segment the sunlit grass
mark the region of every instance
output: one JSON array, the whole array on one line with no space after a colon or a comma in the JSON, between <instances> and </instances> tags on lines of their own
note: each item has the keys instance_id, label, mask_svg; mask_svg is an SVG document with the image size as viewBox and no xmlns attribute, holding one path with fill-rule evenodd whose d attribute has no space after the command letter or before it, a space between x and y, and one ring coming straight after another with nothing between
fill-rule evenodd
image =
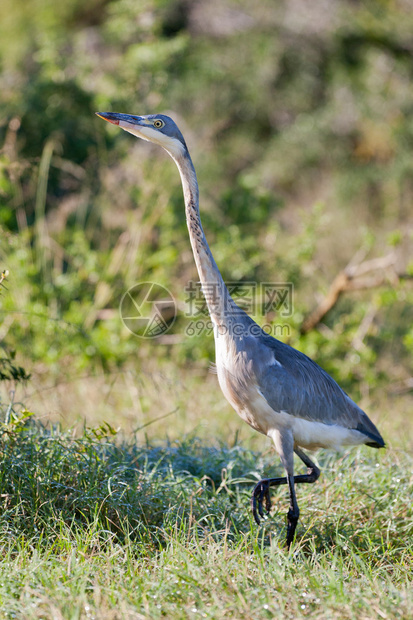
<instances>
[{"instance_id":1,"label":"sunlit grass","mask_svg":"<svg viewBox=\"0 0 413 620\"><path fill-rule=\"evenodd\" d=\"M301 512L296 542L289 554L285 548L285 514L289 504L285 488L273 494L273 512L261 529L252 522L249 506L250 489L257 477L277 471L272 453L262 456L239 444L206 443L191 436L182 441L141 443L116 437L109 426L85 430L81 435L15 419L2 429L0 478L1 516L0 604L4 617L45 618L214 618L329 617L333 618L410 617L413 609L411 565L413 554L411 457L402 450L373 451L365 448L340 455L320 451L319 460L323 474L317 484L297 488Z\"/></svg>"}]
</instances>

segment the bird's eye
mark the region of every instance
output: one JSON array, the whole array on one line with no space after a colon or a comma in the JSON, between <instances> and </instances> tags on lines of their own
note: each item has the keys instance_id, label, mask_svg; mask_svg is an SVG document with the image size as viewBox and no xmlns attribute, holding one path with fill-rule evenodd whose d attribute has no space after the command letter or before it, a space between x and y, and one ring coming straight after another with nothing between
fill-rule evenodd
<instances>
[{"instance_id":1,"label":"bird's eye","mask_svg":"<svg viewBox=\"0 0 413 620\"><path fill-rule=\"evenodd\" d=\"M154 121L154 124L153 122L154 127L158 128L162 128L164 126L164 122L162 120L158 119Z\"/></svg>"}]
</instances>

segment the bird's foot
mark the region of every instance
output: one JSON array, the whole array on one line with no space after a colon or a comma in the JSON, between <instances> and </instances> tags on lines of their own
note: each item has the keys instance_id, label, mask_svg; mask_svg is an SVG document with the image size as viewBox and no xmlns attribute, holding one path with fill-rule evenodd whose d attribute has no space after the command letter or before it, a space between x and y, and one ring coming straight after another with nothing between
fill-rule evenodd
<instances>
[{"instance_id":1,"label":"bird's foot","mask_svg":"<svg viewBox=\"0 0 413 620\"><path fill-rule=\"evenodd\" d=\"M260 522L259 514L263 519L267 517L265 516L263 509L263 504L267 513L269 513L271 508L271 502L269 488L270 490L270 479L264 479L259 481L254 488L251 498L251 507L254 519L258 526Z\"/></svg>"},{"instance_id":2,"label":"bird's foot","mask_svg":"<svg viewBox=\"0 0 413 620\"><path fill-rule=\"evenodd\" d=\"M291 506L287 514L287 532L286 543L287 549L289 549L294 539L297 524L299 517L299 511L297 506L295 511Z\"/></svg>"}]
</instances>

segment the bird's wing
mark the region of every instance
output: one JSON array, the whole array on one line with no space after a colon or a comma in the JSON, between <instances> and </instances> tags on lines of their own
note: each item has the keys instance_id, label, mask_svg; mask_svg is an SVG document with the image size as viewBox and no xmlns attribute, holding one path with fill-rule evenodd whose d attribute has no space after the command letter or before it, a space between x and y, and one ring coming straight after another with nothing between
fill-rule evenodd
<instances>
[{"instance_id":1,"label":"bird's wing","mask_svg":"<svg viewBox=\"0 0 413 620\"><path fill-rule=\"evenodd\" d=\"M265 355L266 363L259 363L258 368L254 368L262 394L272 408L276 411L283 411L293 416L330 425L337 424L344 427L360 431L379 445L384 445L383 439L375 426L368 417L324 370L304 354L281 342L265 335L259 339L261 349L263 345L266 353L270 352L270 356Z\"/></svg>"}]
</instances>

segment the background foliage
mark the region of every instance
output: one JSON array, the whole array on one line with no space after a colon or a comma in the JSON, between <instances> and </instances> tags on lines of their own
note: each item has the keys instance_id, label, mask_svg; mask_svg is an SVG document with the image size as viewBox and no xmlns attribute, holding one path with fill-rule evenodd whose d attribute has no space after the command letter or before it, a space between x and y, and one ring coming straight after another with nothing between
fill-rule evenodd
<instances>
[{"instance_id":1,"label":"background foliage","mask_svg":"<svg viewBox=\"0 0 413 620\"><path fill-rule=\"evenodd\" d=\"M377 418L385 419L391 409L394 423L405 424L411 401L412 349L412 282L388 278L384 285L344 295L318 328L301 337L302 319L319 301L336 275L360 250L367 259L396 252L399 273L411 274L413 171L413 120L411 14L408 2L328 2L284 2L232 2L169 0L67 2L61 5L44 0L18 3L4 0L4 15L0 27L1 100L0 139L1 262L10 272L8 291L3 291L1 337L5 351L17 351L18 361L33 375L28 404L69 423L78 417L113 420L113 406L122 424L146 424L157 410L180 408L177 432L211 422L202 402L194 413L193 387L210 392L215 379L207 375L208 361L214 358L211 336L186 337L183 312L186 282L197 277L188 242L179 178L173 164L157 149L104 124L93 115L97 109L144 113L170 110L184 131L199 174L204 226L219 265L227 281L294 282L294 313L288 320L289 342L315 358ZM169 336L157 341L139 341L124 328L117 313L121 296L131 285L149 279L169 287L181 310ZM107 387L106 406L99 404L99 391ZM214 406L230 413L218 394ZM129 372L131 379L125 392L124 374ZM161 373L161 388L156 387L156 373ZM278 323L279 317L256 317ZM161 394L161 402L153 402L154 393Z\"/></svg>"}]
</instances>

